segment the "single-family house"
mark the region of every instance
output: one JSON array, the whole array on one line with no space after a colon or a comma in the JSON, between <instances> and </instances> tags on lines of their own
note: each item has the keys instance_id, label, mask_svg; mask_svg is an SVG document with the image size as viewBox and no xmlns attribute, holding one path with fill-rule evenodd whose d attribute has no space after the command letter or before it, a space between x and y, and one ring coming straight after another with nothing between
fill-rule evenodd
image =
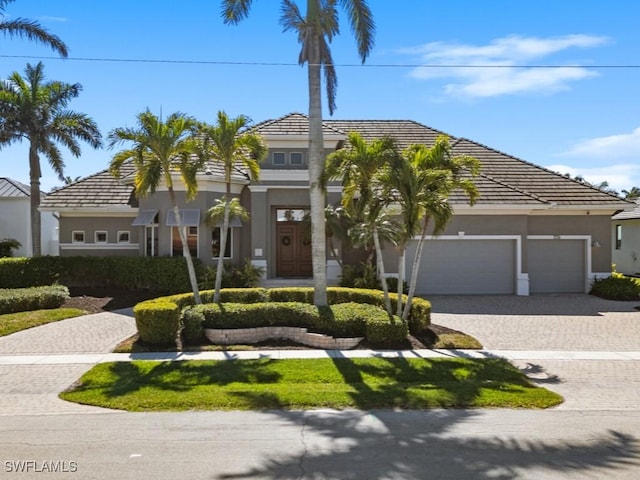
<instances>
[{"instance_id":1,"label":"single-family house","mask_svg":"<svg viewBox=\"0 0 640 480\"><path fill-rule=\"evenodd\" d=\"M6 177L0 177L0 239L12 238L20 242L21 247L13 252L17 256L32 256L33 252L32 244L30 210L30 186ZM56 255L58 251L57 241L58 223L56 216L52 211L41 212L41 251L43 255ZM41 201L47 197L41 192Z\"/></svg>"},{"instance_id":2,"label":"single-family house","mask_svg":"<svg viewBox=\"0 0 640 480\"><path fill-rule=\"evenodd\" d=\"M620 212L612 217L612 242L613 248L612 261L616 267L616 271L629 275L640 275L640 205L636 205L636 207L632 210Z\"/></svg>"},{"instance_id":3,"label":"single-family house","mask_svg":"<svg viewBox=\"0 0 640 480\"><path fill-rule=\"evenodd\" d=\"M443 235L429 238L424 251L417 289L418 294L527 294L549 292L587 292L592 278L611 274L611 215L631 205L620 198L473 141L449 135L454 154L473 156L481 162L482 171L475 181L481 196L472 208L463 195L452 195L455 216ZM238 169L232 179L232 192L251 213L250 221L234 223L225 252L230 261L239 262L246 258L265 269L266 279L311 277L311 247L302 221L309 208L308 187L308 120L305 115L294 113L255 125L252 130L264 137L270 152L262 167L260 181L252 184L246 172ZM181 251L167 192L161 190L151 197L136 200L130 171L125 171L120 179L115 179L105 170L50 194L42 203L43 211L56 211L60 217L60 255L180 255ZM193 255L210 265L219 251L219 228L204 224L204 213L224 191L222 172L216 162L209 162L198 176L199 194L194 201L186 203L183 191L180 199L181 221L187 225L189 242ZM324 120L324 149L328 153L345 147L348 132L356 131L369 140L384 136L393 136L401 148L416 143L432 144L442 132L414 121L402 120ZM387 246L384 256L387 273L397 272L397 251ZM328 256L327 264L329 281L338 281L341 272L338 259ZM328 187L327 202L336 203L340 201L341 185L333 184ZM412 259L413 245L407 257ZM407 260L407 274L412 263Z\"/></svg>"}]
</instances>

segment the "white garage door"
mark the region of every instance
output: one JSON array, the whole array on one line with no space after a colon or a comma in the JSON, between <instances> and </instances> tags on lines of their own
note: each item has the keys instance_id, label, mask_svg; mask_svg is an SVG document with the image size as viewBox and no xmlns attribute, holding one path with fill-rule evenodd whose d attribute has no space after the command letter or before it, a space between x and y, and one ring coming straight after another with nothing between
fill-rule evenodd
<instances>
[{"instance_id":1,"label":"white garage door","mask_svg":"<svg viewBox=\"0 0 640 480\"><path fill-rule=\"evenodd\" d=\"M516 253L514 240L489 240L461 239L459 240L427 240L424 246L416 290L417 294L515 294L515 265ZM407 251L407 269L410 275L417 242L414 242Z\"/></svg>"},{"instance_id":2,"label":"white garage door","mask_svg":"<svg viewBox=\"0 0 640 480\"><path fill-rule=\"evenodd\" d=\"M580 293L585 292L586 276L585 267L586 261L585 248L586 242L582 240L548 240L527 240L527 268L529 275L530 293Z\"/></svg>"}]
</instances>

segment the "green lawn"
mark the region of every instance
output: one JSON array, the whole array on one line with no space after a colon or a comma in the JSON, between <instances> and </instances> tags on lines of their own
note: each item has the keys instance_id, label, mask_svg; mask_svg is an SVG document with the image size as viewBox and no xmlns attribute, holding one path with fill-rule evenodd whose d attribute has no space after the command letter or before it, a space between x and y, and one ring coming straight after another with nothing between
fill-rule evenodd
<instances>
[{"instance_id":1,"label":"green lawn","mask_svg":"<svg viewBox=\"0 0 640 480\"><path fill-rule=\"evenodd\" d=\"M386 359L382 358L342 359L310 359L154 362L150 361L120 362L100 364L85 374L73 388L59 395L65 400L104 407L134 411L221 410L343 408L371 409L378 408L403 408L407 409L473 407L524 408L546 408L562 403L562 397L545 389L535 387L512 364L500 359L469 360L465 359Z\"/></svg>"},{"instance_id":2,"label":"green lawn","mask_svg":"<svg viewBox=\"0 0 640 480\"><path fill-rule=\"evenodd\" d=\"M73 308L60 308L58 309L39 310L0 315L0 336L5 336L26 329L69 318L75 317L86 314L85 311Z\"/></svg>"}]
</instances>

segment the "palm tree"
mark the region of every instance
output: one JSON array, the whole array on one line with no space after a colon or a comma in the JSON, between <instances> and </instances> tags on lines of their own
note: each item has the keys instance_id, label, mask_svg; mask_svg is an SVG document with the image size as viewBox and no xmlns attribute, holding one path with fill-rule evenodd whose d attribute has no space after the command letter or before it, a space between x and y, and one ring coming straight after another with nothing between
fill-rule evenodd
<instances>
[{"instance_id":1,"label":"palm tree","mask_svg":"<svg viewBox=\"0 0 640 480\"><path fill-rule=\"evenodd\" d=\"M385 233L383 240L392 240L398 228L390 218L388 196L383 193L384 185L380 183L381 175L388 170L398 156L394 139L386 137L367 142L358 132L350 132L348 136L349 148L336 151L328 156L325 171L325 179L340 179L343 186L342 204L351 214L351 218L355 221L361 245L372 243L375 250L377 270L383 290L387 311L391 313L388 291L382 256L381 233Z\"/></svg>"},{"instance_id":2,"label":"palm tree","mask_svg":"<svg viewBox=\"0 0 640 480\"><path fill-rule=\"evenodd\" d=\"M40 62L35 67L27 63L24 78L16 71L5 81L0 84L0 148L24 140L29 141L30 191L30 207L33 256L41 255L41 229L40 214L38 208L40 204L40 180L41 174L40 155L44 155L60 180L64 181L64 162L58 143L67 148L77 158L82 153L77 140L82 140L94 148L101 147L101 135L95 122L85 114L66 109L70 101L79 96L82 89L81 84L69 84L58 81L45 82L44 65Z\"/></svg>"},{"instance_id":3,"label":"palm tree","mask_svg":"<svg viewBox=\"0 0 640 480\"><path fill-rule=\"evenodd\" d=\"M222 164L224 171L226 190L224 201L225 206L220 239L221 245L217 264L214 298L214 302L219 302L221 283L224 270L224 256L228 233L232 202L231 195L231 176L235 168L241 166L247 169L252 180L259 180L260 162L266 157L268 150L264 142L260 136L249 132L243 132L250 124L250 119L243 114L231 120L224 111L219 111L217 117L217 124L213 126L202 125L200 131L202 152L206 158L210 158Z\"/></svg>"},{"instance_id":4,"label":"palm tree","mask_svg":"<svg viewBox=\"0 0 640 480\"><path fill-rule=\"evenodd\" d=\"M391 183L392 188L398 192L398 200L400 204L405 225L404 248L406 244L415 234L415 230L419 230L419 238L414 259L407 300L402 316L403 320L407 320L416 286L423 248L430 220L434 221L433 235L442 233L453 216L453 209L448 199L453 190L460 189L469 197L470 204L474 204L479 194L472 180L479 173L480 165L477 159L467 156L453 156L451 147L447 137L439 136L431 148L420 144L411 146L404 151L405 162L404 171L396 165L397 174L393 176L395 183ZM400 290L404 279L399 277L398 282ZM409 182L404 186L402 182Z\"/></svg>"},{"instance_id":5,"label":"palm tree","mask_svg":"<svg viewBox=\"0 0 640 480\"><path fill-rule=\"evenodd\" d=\"M302 15L296 3L292 0L281 0L281 23L285 31L293 31L297 33L299 42L302 46L298 60L301 65L308 64L309 120L309 186L310 194L312 257L314 285L314 304L318 306L327 305L326 250L326 235L324 223L325 193L322 187L322 181L325 155L322 126L321 83L321 71L324 70L329 112L334 114L337 79L329 45L335 35L339 33L338 14L336 4L340 4L348 15L351 28L354 33L362 62L365 61L373 45L374 21L366 0L306 0L306 16ZM224 22L228 24L236 24L247 17L253 0L222 0L222 14Z\"/></svg>"},{"instance_id":6,"label":"palm tree","mask_svg":"<svg viewBox=\"0 0 640 480\"><path fill-rule=\"evenodd\" d=\"M187 202L196 196L198 188L196 175L203 162L198 154L198 145L195 137L197 121L181 113L171 113L164 122L148 110L137 115L138 128L116 128L108 134L109 149L124 142L132 144L131 148L123 150L115 154L110 163L110 171L115 177L119 177L123 164L131 161L135 167L135 192L138 197L144 197L154 193L163 182L168 191L187 266L195 303L201 303L195 270L186 238L186 227L181 224L181 219L174 189L173 174L178 173L186 189Z\"/></svg>"},{"instance_id":7,"label":"palm tree","mask_svg":"<svg viewBox=\"0 0 640 480\"><path fill-rule=\"evenodd\" d=\"M628 190L623 189L621 193L624 194L624 198L628 200L635 200L639 198L640 198L640 188L636 186L632 187Z\"/></svg>"},{"instance_id":8,"label":"palm tree","mask_svg":"<svg viewBox=\"0 0 640 480\"><path fill-rule=\"evenodd\" d=\"M58 37L49 33L47 30L40 26L38 22L20 18L13 20L5 20L5 12L7 4L11 3L15 0L0 0L0 30L4 36L26 38L31 41L35 41L48 46L62 57L66 58L68 55L68 49L65 43Z\"/></svg>"}]
</instances>

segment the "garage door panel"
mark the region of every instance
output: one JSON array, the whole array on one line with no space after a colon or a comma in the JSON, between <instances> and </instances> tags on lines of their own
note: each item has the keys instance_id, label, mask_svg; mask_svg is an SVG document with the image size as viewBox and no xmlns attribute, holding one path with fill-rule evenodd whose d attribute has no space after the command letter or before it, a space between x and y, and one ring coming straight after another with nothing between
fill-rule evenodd
<instances>
[{"instance_id":1,"label":"garage door panel","mask_svg":"<svg viewBox=\"0 0 640 480\"><path fill-rule=\"evenodd\" d=\"M583 293L585 289L586 269L585 248L586 242L582 240L560 240L556 239L542 240L527 240L527 267L531 293Z\"/></svg>"},{"instance_id":2,"label":"garage door panel","mask_svg":"<svg viewBox=\"0 0 640 480\"><path fill-rule=\"evenodd\" d=\"M511 240L427 240L424 246L416 290L418 294L515 294L515 241ZM408 249L407 262L408 270L411 270L417 241Z\"/></svg>"}]
</instances>

